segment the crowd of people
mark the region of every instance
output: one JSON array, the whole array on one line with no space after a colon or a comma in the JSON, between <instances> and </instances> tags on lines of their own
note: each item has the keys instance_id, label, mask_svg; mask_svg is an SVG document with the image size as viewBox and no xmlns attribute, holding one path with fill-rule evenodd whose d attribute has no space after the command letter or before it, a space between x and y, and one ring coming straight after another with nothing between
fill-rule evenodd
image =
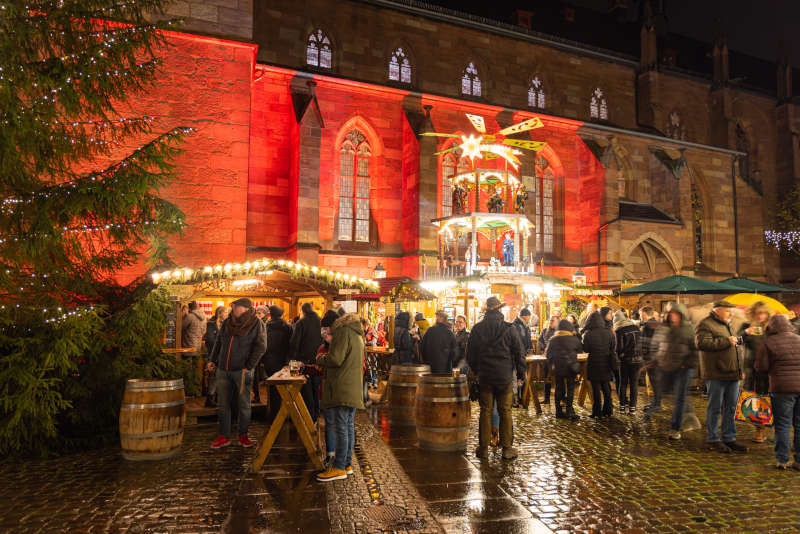
<instances>
[{"instance_id":1,"label":"crowd of people","mask_svg":"<svg viewBox=\"0 0 800 534\"><path fill-rule=\"evenodd\" d=\"M645 372L654 390L649 404L642 409L646 415L661 411L664 394L674 397L668 439L682 439L682 434L702 427L693 410L689 389L695 376L701 376L707 397L705 438L709 449L725 453L747 453L748 447L737 441L735 414L741 388L771 397L774 420L777 467L800 469L800 339L795 325L760 302L747 309L747 320L739 329L732 326L733 305L725 301L715 301L708 316L694 326L685 305L674 303L662 314L647 305L632 313L591 305L579 316L553 316L534 340L530 327L533 314L524 307L510 323L504 319L502 301L492 296L486 301L482 319L468 331L466 317L457 315L452 326L447 312L437 310L433 326L419 313L398 312L394 323L392 364L426 363L433 373L463 372L472 380L471 395L480 404L477 457L488 457L489 446L502 447L502 459L515 459L512 408L520 402L526 375L526 355L536 352L547 356L544 402L550 404L551 380L555 382L554 411L556 419L579 420L573 406L576 379L583 369L578 355L586 352L586 377L593 388L591 418L613 417L615 391L620 415L635 416L638 410L640 377ZM308 302L301 307L302 315L289 325L279 306L253 308L249 298L234 300L230 308L218 307L208 323L194 302L189 304L184 320L184 341L199 349L205 343L209 371L215 373L208 389L208 403L217 405L220 433L210 447L219 448L230 444L232 412L238 412L238 442L245 447L254 445L248 435L252 391L259 401L259 381L283 368L291 359L301 362L308 379L301 392L313 420L325 418L326 469L317 476L319 481L339 480L351 474L355 411L364 407L365 346L386 338L382 322L375 328L357 315L329 309L321 318ZM280 397L270 388L270 412L273 419L280 407ZM763 442L767 439L767 427L757 423L752 441ZM789 463L792 448L795 452L794 464ZM789 441L794 426L794 445Z\"/></svg>"}]
</instances>

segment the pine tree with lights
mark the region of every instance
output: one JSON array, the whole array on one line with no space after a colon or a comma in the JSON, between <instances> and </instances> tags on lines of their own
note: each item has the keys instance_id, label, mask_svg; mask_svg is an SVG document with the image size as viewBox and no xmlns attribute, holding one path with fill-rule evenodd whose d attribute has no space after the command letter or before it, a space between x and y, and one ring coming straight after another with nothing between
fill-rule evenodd
<instances>
[{"instance_id":1,"label":"pine tree with lights","mask_svg":"<svg viewBox=\"0 0 800 534\"><path fill-rule=\"evenodd\" d=\"M765 230L765 237L767 242L776 248L782 253L796 256L800 256L800 184L798 184L777 204L777 208L775 212L775 228L770 230Z\"/></svg>"},{"instance_id":2,"label":"pine tree with lights","mask_svg":"<svg viewBox=\"0 0 800 534\"><path fill-rule=\"evenodd\" d=\"M119 269L147 260L153 267L167 263L165 238L183 227L183 213L156 194L171 178L180 140L190 129L161 123L152 117L126 115L126 99L145 89L159 74L159 52L167 45L163 31L171 22L151 23L146 14L161 12L163 0L32 0L25 2L0 0L0 170L2 193L0 208L0 453L34 453L100 441L111 435L125 381L130 375L157 376L176 372L172 364L159 356L159 342L167 301L145 278L123 287L112 277Z\"/></svg>"}]
</instances>

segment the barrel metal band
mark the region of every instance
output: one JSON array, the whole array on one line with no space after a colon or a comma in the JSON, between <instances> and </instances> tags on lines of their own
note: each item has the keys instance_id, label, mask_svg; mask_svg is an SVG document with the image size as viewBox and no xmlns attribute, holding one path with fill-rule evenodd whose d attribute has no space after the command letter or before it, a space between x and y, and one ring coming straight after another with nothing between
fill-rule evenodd
<instances>
[{"instance_id":1,"label":"barrel metal band","mask_svg":"<svg viewBox=\"0 0 800 534\"><path fill-rule=\"evenodd\" d=\"M182 389L184 386L183 379L163 380L132 379L131 379L126 383L126 390L149 391L151 387L168 387Z\"/></svg>"},{"instance_id":2,"label":"barrel metal band","mask_svg":"<svg viewBox=\"0 0 800 534\"><path fill-rule=\"evenodd\" d=\"M411 383L403 382L389 382L390 387L391 386L410 387L418 387L419 383L415 382Z\"/></svg>"},{"instance_id":3,"label":"barrel metal band","mask_svg":"<svg viewBox=\"0 0 800 534\"><path fill-rule=\"evenodd\" d=\"M156 437L160 437L178 434L184 431L183 427L179 429L176 429L165 431L154 432L145 434L120 434L120 438L135 439L143 439Z\"/></svg>"},{"instance_id":4,"label":"barrel metal band","mask_svg":"<svg viewBox=\"0 0 800 534\"><path fill-rule=\"evenodd\" d=\"M417 396L417 399L428 402L438 403L442 403L461 402L470 400L468 396L458 397L433 397Z\"/></svg>"},{"instance_id":5,"label":"barrel metal band","mask_svg":"<svg viewBox=\"0 0 800 534\"><path fill-rule=\"evenodd\" d=\"M126 388L126 391L132 393L156 392L171 391L181 391L184 389L183 386L178 387L172 386L158 386L160 387L137 388Z\"/></svg>"},{"instance_id":6,"label":"barrel metal band","mask_svg":"<svg viewBox=\"0 0 800 534\"><path fill-rule=\"evenodd\" d=\"M160 403L136 404L132 403L124 403L120 406L123 408L134 409L166 408L171 407L180 406L185 404L185 400L179 400L181 401L176 401Z\"/></svg>"},{"instance_id":7,"label":"barrel metal band","mask_svg":"<svg viewBox=\"0 0 800 534\"><path fill-rule=\"evenodd\" d=\"M467 385L463 383L433 383L425 381L419 383L421 386L437 388L448 388L452 390L453 386L460 387L464 387Z\"/></svg>"}]
</instances>

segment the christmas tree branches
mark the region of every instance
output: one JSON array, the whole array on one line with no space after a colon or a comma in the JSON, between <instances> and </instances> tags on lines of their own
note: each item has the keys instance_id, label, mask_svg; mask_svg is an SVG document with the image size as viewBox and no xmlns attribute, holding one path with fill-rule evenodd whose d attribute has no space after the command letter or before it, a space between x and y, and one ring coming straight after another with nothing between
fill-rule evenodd
<instances>
[{"instance_id":1,"label":"christmas tree branches","mask_svg":"<svg viewBox=\"0 0 800 534\"><path fill-rule=\"evenodd\" d=\"M163 32L172 22L151 23L147 14L161 12L162 0L75 0L0 2L0 221L0 395L0 451L42 451L53 437L87 435L74 425L106 428L118 406L105 402L103 413L97 412L97 399L113 397L130 374L161 375L175 372L168 362L159 361L158 338L166 309L165 296L143 282L122 288L114 279L115 272L145 260L154 265L167 262L165 239L182 228L184 215L157 192L175 176L174 162L182 138L192 130L157 117L132 113L131 98L147 89L160 72L160 56L169 45Z\"/></svg>"}]
</instances>

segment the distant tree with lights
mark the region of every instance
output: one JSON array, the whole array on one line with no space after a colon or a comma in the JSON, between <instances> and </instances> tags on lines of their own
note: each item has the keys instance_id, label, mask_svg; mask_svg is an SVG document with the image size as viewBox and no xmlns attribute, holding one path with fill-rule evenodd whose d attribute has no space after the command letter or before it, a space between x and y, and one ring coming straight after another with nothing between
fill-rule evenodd
<instances>
[{"instance_id":1,"label":"distant tree with lights","mask_svg":"<svg viewBox=\"0 0 800 534\"><path fill-rule=\"evenodd\" d=\"M775 215L775 225L774 229L765 231L765 237L768 243L777 248L780 252L800 256L800 184L797 184L792 190L782 201L777 204Z\"/></svg>"},{"instance_id":2,"label":"distant tree with lights","mask_svg":"<svg viewBox=\"0 0 800 534\"><path fill-rule=\"evenodd\" d=\"M166 262L165 238L183 226L183 214L172 204L158 197L157 190L171 179L179 141L190 129L157 123L152 117L126 115L126 97L141 91L159 74L159 51L168 44L162 31L172 23L149 23L146 13L160 13L163 0L32 0L25 2L0 0L0 170L2 194L0 208L0 453L30 453L100 442L111 434L125 379L132 374L155 376L175 372L157 351L167 303L146 278L122 287L112 276L121 268L145 261L157 266Z\"/></svg>"}]
</instances>

